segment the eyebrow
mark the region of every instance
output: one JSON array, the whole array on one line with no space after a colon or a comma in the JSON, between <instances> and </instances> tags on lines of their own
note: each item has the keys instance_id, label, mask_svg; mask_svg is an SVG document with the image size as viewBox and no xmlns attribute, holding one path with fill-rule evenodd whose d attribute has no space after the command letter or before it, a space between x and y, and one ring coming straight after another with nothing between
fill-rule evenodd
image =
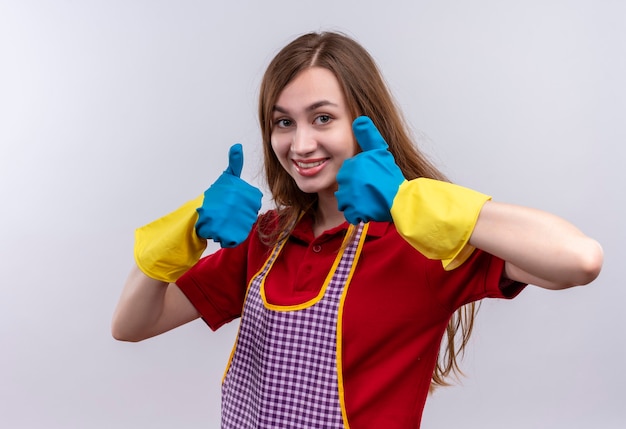
<instances>
[{"instance_id":1,"label":"eyebrow","mask_svg":"<svg viewBox=\"0 0 626 429\"><path fill-rule=\"evenodd\" d=\"M305 110L308 112L313 111L321 107L330 105L331 106L338 107L338 105L337 104L327 100L320 100L308 106ZM276 105L273 106L273 111L277 111L281 113L287 114L288 112L286 109Z\"/></svg>"}]
</instances>

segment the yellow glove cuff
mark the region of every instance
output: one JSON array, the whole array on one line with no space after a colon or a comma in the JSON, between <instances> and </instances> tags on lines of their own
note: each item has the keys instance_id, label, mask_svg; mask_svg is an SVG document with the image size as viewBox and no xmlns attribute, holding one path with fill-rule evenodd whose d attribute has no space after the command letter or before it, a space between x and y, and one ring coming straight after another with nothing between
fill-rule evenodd
<instances>
[{"instance_id":1,"label":"yellow glove cuff","mask_svg":"<svg viewBox=\"0 0 626 429\"><path fill-rule=\"evenodd\" d=\"M425 256L431 259L441 260L445 270L451 270L461 265L472 253L475 249L468 242L483 206L491 197L470 189L446 182L425 178L419 178L409 181L405 181L401 184L391 207L391 214L397 230L402 237Z\"/></svg>"},{"instance_id":2,"label":"yellow glove cuff","mask_svg":"<svg viewBox=\"0 0 626 429\"><path fill-rule=\"evenodd\" d=\"M175 281L198 261L206 248L207 242L196 234L195 227L198 217L196 210L203 202L203 194L197 198L188 202L173 212L136 230L135 235L134 257L137 265L143 273L154 279L170 283Z\"/></svg>"}]
</instances>

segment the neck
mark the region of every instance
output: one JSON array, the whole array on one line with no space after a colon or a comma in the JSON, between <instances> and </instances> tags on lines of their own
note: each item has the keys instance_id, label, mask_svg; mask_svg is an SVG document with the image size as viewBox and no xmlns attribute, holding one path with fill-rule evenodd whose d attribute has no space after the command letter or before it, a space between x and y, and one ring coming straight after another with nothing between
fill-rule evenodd
<instances>
[{"instance_id":1,"label":"neck","mask_svg":"<svg viewBox=\"0 0 626 429\"><path fill-rule=\"evenodd\" d=\"M315 237L317 237L327 230L340 225L346 221L342 212L337 209L337 201L333 193L332 196L323 197L323 195L318 195L318 202L313 229Z\"/></svg>"}]
</instances>

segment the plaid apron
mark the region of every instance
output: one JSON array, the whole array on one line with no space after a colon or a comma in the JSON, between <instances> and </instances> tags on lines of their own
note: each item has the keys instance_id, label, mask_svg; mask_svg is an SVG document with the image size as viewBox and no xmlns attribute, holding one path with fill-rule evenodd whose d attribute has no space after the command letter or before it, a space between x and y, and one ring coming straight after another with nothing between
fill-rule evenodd
<instances>
[{"instance_id":1,"label":"plaid apron","mask_svg":"<svg viewBox=\"0 0 626 429\"><path fill-rule=\"evenodd\" d=\"M286 240L277 244L263 267L251 281L248 290L237 339L222 386L222 429L271 429L284 428L321 429L344 428L343 398L339 392L343 390L338 358L341 354L341 343L337 335L340 309L365 236L366 225L360 224L356 229L354 239L344 244L317 298L301 305L282 307L264 303L264 281ZM354 227L350 226L346 237L350 237Z\"/></svg>"}]
</instances>

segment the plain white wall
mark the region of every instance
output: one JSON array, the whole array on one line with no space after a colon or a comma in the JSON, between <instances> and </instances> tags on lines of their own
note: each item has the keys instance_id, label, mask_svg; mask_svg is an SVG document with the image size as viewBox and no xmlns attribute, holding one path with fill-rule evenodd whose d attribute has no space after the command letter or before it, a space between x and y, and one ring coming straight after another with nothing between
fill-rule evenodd
<instances>
[{"instance_id":1,"label":"plain white wall","mask_svg":"<svg viewBox=\"0 0 626 429\"><path fill-rule=\"evenodd\" d=\"M110 337L109 321L132 260L133 229L161 216L204 190L225 167L227 148L236 141L245 144L244 177L262 187L259 136L255 115L259 79L269 59L293 37L309 30L342 29L363 43L378 61L394 93L416 131L421 146L453 180L493 195L495 199L541 208L567 218L603 244L606 255L604 271L592 286L553 293L531 287L513 302L484 301L464 368L468 376L459 386L438 391L426 406L423 428L624 428L626 424L624 398L626 349L622 308L626 295L620 268L623 264L626 119L626 3L616 0L436 1L317 1L313 2L245 1L72 1L0 0L0 263L2 278L0 305L0 426L14 428L219 428L219 383L236 331L235 322L214 334L200 321L137 345L117 342Z\"/></svg>"}]
</instances>

